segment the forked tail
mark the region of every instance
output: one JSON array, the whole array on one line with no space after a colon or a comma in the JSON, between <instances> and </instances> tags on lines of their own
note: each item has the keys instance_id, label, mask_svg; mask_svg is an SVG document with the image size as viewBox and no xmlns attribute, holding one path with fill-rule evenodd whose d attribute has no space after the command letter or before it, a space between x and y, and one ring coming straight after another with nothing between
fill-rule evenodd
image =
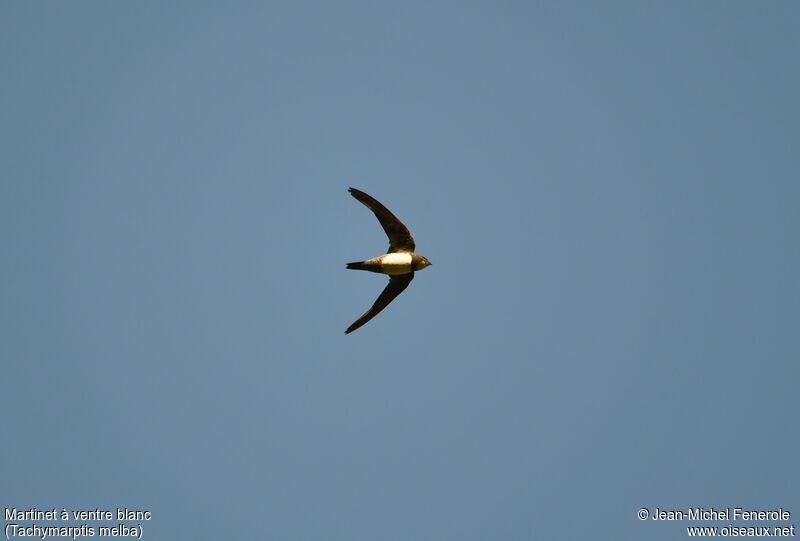
<instances>
[{"instance_id":1,"label":"forked tail","mask_svg":"<svg viewBox=\"0 0 800 541\"><path fill-rule=\"evenodd\" d=\"M347 269L358 270L373 270L366 265L365 265L364 261L358 261L360 262L355 262L347 263L346 266Z\"/></svg>"}]
</instances>

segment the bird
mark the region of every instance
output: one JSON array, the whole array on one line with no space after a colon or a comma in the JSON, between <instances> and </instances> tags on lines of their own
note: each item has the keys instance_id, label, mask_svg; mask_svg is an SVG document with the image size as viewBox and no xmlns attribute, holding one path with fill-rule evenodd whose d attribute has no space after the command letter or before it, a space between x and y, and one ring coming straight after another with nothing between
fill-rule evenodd
<instances>
[{"instance_id":1,"label":"bird","mask_svg":"<svg viewBox=\"0 0 800 541\"><path fill-rule=\"evenodd\" d=\"M353 332L373 318L406 289L413 279L415 272L423 269L433 264L427 258L415 253L415 242L408 228L391 212L382 204L374 198L361 190L349 187L349 193L373 212L380 223L389 239L389 248L386 254L362 261L347 263L346 269L370 271L389 275L389 283L378 297L371 307L347 328L345 335Z\"/></svg>"}]
</instances>

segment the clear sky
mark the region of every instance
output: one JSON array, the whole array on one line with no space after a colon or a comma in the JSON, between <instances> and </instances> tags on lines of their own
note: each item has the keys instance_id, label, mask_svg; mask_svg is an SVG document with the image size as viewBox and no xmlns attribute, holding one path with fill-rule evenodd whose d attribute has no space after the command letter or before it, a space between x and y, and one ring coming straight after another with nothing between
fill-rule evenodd
<instances>
[{"instance_id":1,"label":"clear sky","mask_svg":"<svg viewBox=\"0 0 800 541\"><path fill-rule=\"evenodd\" d=\"M13 2L0 5L0 412L0 507L149 509L145 539L390 540L683 539L685 524L638 521L638 508L737 507L790 510L800 526L798 400L800 345L800 5L796 2ZM372 303L387 281L377 274L345 270L344 263L382 254L388 243L374 216L346 192L353 185L381 200L410 227L420 252L433 262L386 311L348 337L342 331Z\"/></svg>"}]
</instances>

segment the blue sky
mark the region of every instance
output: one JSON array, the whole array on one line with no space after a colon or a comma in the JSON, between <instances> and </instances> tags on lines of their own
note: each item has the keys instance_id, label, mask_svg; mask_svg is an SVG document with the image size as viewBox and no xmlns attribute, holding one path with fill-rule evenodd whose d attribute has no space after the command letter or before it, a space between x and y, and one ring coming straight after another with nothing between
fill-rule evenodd
<instances>
[{"instance_id":1,"label":"blue sky","mask_svg":"<svg viewBox=\"0 0 800 541\"><path fill-rule=\"evenodd\" d=\"M0 233L2 256L0 299L0 408L4 413L0 495L3 507L136 508L153 512L144 534L152 539L671 539L685 536L684 525L638 521L637 509L708 507L785 508L798 515L798 399L800 92L800 9L794 2L232 2L5 3L0 9ZM388 243L374 216L346 192L357 186L382 201L411 228L419 251L433 262L388 309L350 336L342 332L384 288L384 276L344 270L344 263L381 254Z\"/></svg>"}]
</instances>

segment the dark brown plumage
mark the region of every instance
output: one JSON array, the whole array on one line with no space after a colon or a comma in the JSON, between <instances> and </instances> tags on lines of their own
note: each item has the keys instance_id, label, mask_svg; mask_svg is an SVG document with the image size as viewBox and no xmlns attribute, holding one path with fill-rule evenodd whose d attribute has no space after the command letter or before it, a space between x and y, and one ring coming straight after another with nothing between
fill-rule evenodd
<instances>
[{"instance_id":1,"label":"dark brown plumage","mask_svg":"<svg viewBox=\"0 0 800 541\"><path fill-rule=\"evenodd\" d=\"M415 253L415 242L408 228L392 213L385 206L369 195L355 188L348 188L351 195L375 213L390 241L389 249L387 254L363 261L350 263L346 265L348 269L372 271L390 275L390 279L388 284L370 308L352 324L346 329L345 334L349 334L363 325L373 318L406 289L414 277L414 272L423 269L431 264L426 258Z\"/></svg>"},{"instance_id":2,"label":"dark brown plumage","mask_svg":"<svg viewBox=\"0 0 800 541\"><path fill-rule=\"evenodd\" d=\"M414 278L414 273L412 272L407 274L392 276L387 285L371 307L354 322L348 328L344 334L349 334L363 325L385 308L395 298L404 291Z\"/></svg>"},{"instance_id":3,"label":"dark brown plumage","mask_svg":"<svg viewBox=\"0 0 800 541\"><path fill-rule=\"evenodd\" d=\"M406 252L414 252L415 248L415 242L408 228L392 213L383 205L378 201L366 193L351 187L348 191L358 200L373 211L382 226L390 241L390 247L387 253Z\"/></svg>"}]
</instances>

